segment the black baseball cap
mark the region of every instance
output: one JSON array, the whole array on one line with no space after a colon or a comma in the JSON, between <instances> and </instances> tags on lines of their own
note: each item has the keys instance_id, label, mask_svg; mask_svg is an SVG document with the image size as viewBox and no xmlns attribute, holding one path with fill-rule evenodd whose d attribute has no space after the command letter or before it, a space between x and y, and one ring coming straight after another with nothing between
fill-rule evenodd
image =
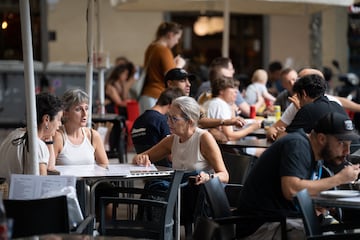
<instances>
[{"instance_id":1,"label":"black baseball cap","mask_svg":"<svg viewBox=\"0 0 360 240\"><path fill-rule=\"evenodd\" d=\"M320 133L332 135L341 140L356 140L360 139L360 137L356 131L355 132L353 123L347 115L336 112L332 112L327 114L319 120L314 128L315 133Z\"/></svg>"},{"instance_id":2,"label":"black baseball cap","mask_svg":"<svg viewBox=\"0 0 360 240\"><path fill-rule=\"evenodd\" d=\"M187 78L190 82L191 81L195 80L195 75L191 74L190 74L185 70L181 68L172 68L174 69L170 69L166 74L164 78L164 81L167 82L169 80L182 80Z\"/></svg>"}]
</instances>

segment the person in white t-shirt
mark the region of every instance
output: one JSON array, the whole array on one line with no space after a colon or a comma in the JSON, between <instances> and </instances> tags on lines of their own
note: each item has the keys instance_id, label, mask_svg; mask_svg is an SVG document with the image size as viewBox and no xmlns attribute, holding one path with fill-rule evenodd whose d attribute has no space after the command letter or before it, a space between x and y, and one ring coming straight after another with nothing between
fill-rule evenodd
<instances>
[{"instance_id":1,"label":"person in white t-shirt","mask_svg":"<svg viewBox=\"0 0 360 240\"><path fill-rule=\"evenodd\" d=\"M53 152L53 136L61 124L61 119L63 112L63 105L60 99L57 97L47 93L41 93L36 95L37 132L36 144L38 145L38 149L36 159L32 159L29 152L28 128L18 128L12 131L3 141L0 146L0 154L2 157L2 161L0 161L0 176L5 177L9 184L11 174L22 174L43 175L47 175L47 170L54 170L55 162Z\"/></svg>"}]
</instances>

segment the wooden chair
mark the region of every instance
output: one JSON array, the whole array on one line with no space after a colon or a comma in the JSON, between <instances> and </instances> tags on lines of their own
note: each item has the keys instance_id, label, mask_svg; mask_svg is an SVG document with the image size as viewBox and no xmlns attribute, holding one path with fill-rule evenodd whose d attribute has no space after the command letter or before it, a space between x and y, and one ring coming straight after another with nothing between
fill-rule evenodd
<instances>
[{"instance_id":1,"label":"wooden chair","mask_svg":"<svg viewBox=\"0 0 360 240\"><path fill-rule=\"evenodd\" d=\"M308 239L348 239L346 240L353 239L360 239L360 233L353 233L352 231L340 232L342 233L337 232L333 232L330 234L324 234L324 231L320 225L319 221L316 215L314 206L311 198L306 188L297 193L295 197L295 201L298 205L300 211L302 215L303 222L307 238ZM334 230L338 231L340 225L334 223ZM330 227L327 227L326 230L327 231L331 230L331 224ZM341 230L345 231L345 228Z\"/></svg>"},{"instance_id":2,"label":"wooden chair","mask_svg":"<svg viewBox=\"0 0 360 240\"><path fill-rule=\"evenodd\" d=\"M25 200L15 200L5 199L4 202L5 210L8 218L12 218L14 221L12 236L15 238L46 234L55 233L69 233L73 231L70 229L68 213L67 196L58 196L56 197L39 199ZM94 217L87 217L72 233L83 233L92 234Z\"/></svg>"},{"instance_id":3,"label":"wooden chair","mask_svg":"<svg viewBox=\"0 0 360 240\"><path fill-rule=\"evenodd\" d=\"M174 210L177 199L179 187L184 173L181 171L175 171L171 180L170 186L167 191L163 192L161 191L157 192L146 189L134 188L118 188L118 193L129 194L129 195L122 197L102 197L100 200L100 225L99 229L101 234L111 236L124 236L151 239L171 239L173 236L174 214ZM137 209L146 208L156 212L156 219L151 219L151 220L137 216L133 217L121 218L117 215L117 212L113 212L112 219L109 220L105 219L105 209L108 204L113 204L113 206L130 206L130 208L137 207ZM162 200L154 200L147 198L140 198L146 195L156 196L162 198Z\"/></svg>"}]
</instances>

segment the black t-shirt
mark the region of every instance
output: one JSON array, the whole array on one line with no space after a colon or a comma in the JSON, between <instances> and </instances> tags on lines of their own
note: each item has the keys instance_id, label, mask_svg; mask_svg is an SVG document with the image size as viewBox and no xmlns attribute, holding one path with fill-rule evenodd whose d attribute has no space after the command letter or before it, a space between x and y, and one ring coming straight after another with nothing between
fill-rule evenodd
<instances>
[{"instance_id":1,"label":"black t-shirt","mask_svg":"<svg viewBox=\"0 0 360 240\"><path fill-rule=\"evenodd\" d=\"M347 114L342 106L335 102L329 100L326 96L322 96L317 98L314 102L307 104L300 109L295 116L293 120L286 130L289 133L297 130L298 129L303 128L306 133L310 133L313 128L317 122L319 120L328 113L332 112L336 112L341 113L346 115Z\"/></svg>"},{"instance_id":2,"label":"black t-shirt","mask_svg":"<svg viewBox=\"0 0 360 240\"><path fill-rule=\"evenodd\" d=\"M248 176L240 195L238 208L239 214L243 213L246 215L250 214L261 215L269 215L273 214L291 216L297 212L295 206L292 201L285 199L282 193L281 180L281 176L294 176L303 179L310 179L316 167L316 165L309 140L303 130L298 131L287 135L273 143L259 158Z\"/></svg>"},{"instance_id":3,"label":"black t-shirt","mask_svg":"<svg viewBox=\"0 0 360 240\"><path fill-rule=\"evenodd\" d=\"M154 110L147 110L135 120L131 133L132 140L135 147L138 146L142 146L143 149L139 151L136 149L137 152L142 152L153 146L159 142L165 137L170 134L169 126L168 125L166 116Z\"/></svg>"}]
</instances>

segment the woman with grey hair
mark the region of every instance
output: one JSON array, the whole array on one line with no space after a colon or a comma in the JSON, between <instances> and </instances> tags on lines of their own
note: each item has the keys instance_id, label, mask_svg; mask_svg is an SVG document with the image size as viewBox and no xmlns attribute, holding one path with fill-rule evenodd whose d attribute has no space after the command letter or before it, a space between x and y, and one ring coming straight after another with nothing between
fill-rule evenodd
<instances>
[{"instance_id":1,"label":"woman with grey hair","mask_svg":"<svg viewBox=\"0 0 360 240\"><path fill-rule=\"evenodd\" d=\"M185 178L182 180L187 181L187 177L194 176L194 184L189 184L185 187L182 187L181 200L181 222L185 227L185 235L190 237L192 230L192 223L200 208L196 208L201 198L198 201L199 185L208 181L214 177L219 177L220 181L224 183L228 182L229 176L223 161L220 149L213 136L207 130L201 129L197 126L200 115L200 107L196 101L192 98L187 96L183 96L173 100L168 113L168 124L170 129L171 135L162 139L160 142L148 150L135 156L133 159L134 164L147 166L167 156L171 155L172 165L173 169L186 170ZM166 182L160 180L160 184L151 183L144 186L151 190L158 190L167 185Z\"/></svg>"},{"instance_id":2,"label":"woman with grey hair","mask_svg":"<svg viewBox=\"0 0 360 240\"><path fill-rule=\"evenodd\" d=\"M105 150L100 134L90 128L86 127L88 121L89 97L85 92L79 89L70 89L65 92L62 98L64 106L63 125L56 134L54 138L54 149L56 160L56 165L74 165L97 164L103 167L107 167L108 163L108 159Z\"/></svg>"},{"instance_id":3,"label":"woman with grey hair","mask_svg":"<svg viewBox=\"0 0 360 240\"><path fill-rule=\"evenodd\" d=\"M197 124L200 117L200 107L196 101L192 98L187 96L183 96L175 99L172 103L168 115L168 122L170 130L172 134L164 139L148 150L133 157L133 164L143 165L147 166L171 154L172 164L173 168L183 170L192 171L197 172L196 185L203 183L214 177L219 177L220 181L224 183L228 182L229 176L223 161L220 149L214 138L208 131L198 128Z\"/></svg>"}]
</instances>

